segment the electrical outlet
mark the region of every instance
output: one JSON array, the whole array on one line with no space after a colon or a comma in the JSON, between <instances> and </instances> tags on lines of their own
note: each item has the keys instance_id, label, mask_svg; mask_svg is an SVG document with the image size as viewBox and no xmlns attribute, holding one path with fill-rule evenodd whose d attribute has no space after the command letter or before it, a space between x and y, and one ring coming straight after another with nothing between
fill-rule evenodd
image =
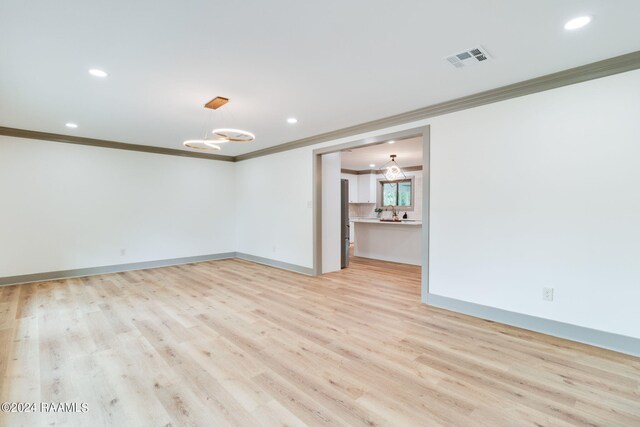
<instances>
[{"instance_id":1,"label":"electrical outlet","mask_svg":"<svg viewBox=\"0 0 640 427\"><path fill-rule=\"evenodd\" d=\"M553 301L554 297L554 288L549 288L545 287L544 289L543 287L543 300L548 301Z\"/></svg>"}]
</instances>

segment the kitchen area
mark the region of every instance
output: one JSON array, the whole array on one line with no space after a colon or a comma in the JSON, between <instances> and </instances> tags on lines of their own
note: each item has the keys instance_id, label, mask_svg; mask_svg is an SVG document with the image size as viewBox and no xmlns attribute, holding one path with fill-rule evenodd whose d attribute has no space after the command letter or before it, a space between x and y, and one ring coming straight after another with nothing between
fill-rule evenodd
<instances>
[{"instance_id":1,"label":"kitchen area","mask_svg":"<svg viewBox=\"0 0 640 427\"><path fill-rule=\"evenodd\" d=\"M343 259L343 268L348 266L348 257L353 256L416 265L421 265L422 229L422 138L418 137L399 141L390 140L381 144L348 150L341 153L342 223Z\"/></svg>"}]
</instances>

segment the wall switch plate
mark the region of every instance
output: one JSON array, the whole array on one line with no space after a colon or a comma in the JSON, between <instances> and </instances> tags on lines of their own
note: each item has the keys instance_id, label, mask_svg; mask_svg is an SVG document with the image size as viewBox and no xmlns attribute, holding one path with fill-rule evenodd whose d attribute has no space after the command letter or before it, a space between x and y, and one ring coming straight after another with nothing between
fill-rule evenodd
<instances>
[{"instance_id":1,"label":"wall switch plate","mask_svg":"<svg viewBox=\"0 0 640 427\"><path fill-rule=\"evenodd\" d=\"M120 255L123 256L127 255L126 254L126 249L121 249L120 251Z\"/></svg>"},{"instance_id":2,"label":"wall switch plate","mask_svg":"<svg viewBox=\"0 0 640 427\"><path fill-rule=\"evenodd\" d=\"M553 301L554 295L554 289L545 287L544 289L543 287L543 300L548 301Z\"/></svg>"}]
</instances>

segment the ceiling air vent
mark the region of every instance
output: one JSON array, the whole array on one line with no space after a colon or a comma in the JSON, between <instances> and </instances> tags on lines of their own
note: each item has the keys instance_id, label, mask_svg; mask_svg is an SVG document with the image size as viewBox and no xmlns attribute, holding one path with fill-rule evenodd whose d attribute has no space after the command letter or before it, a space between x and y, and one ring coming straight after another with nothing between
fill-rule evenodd
<instances>
[{"instance_id":1,"label":"ceiling air vent","mask_svg":"<svg viewBox=\"0 0 640 427\"><path fill-rule=\"evenodd\" d=\"M489 61L491 57L485 49L481 47L477 47L444 58L455 67L458 68L462 68L468 66L477 64L483 62Z\"/></svg>"}]
</instances>

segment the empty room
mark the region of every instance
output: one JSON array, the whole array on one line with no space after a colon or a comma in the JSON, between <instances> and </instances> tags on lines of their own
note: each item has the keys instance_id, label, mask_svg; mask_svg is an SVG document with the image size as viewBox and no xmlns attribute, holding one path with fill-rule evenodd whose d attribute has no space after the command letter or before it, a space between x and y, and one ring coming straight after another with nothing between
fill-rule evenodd
<instances>
[{"instance_id":1,"label":"empty room","mask_svg":"<svg viewBox=\"0 0 640 427\"><path fill-rule=\"evenodd\" d=\"M0 1L0 426L551 426L640 426L640 3L636 0L525 0L183 1Z\"/></svg>"}]
</instances>

